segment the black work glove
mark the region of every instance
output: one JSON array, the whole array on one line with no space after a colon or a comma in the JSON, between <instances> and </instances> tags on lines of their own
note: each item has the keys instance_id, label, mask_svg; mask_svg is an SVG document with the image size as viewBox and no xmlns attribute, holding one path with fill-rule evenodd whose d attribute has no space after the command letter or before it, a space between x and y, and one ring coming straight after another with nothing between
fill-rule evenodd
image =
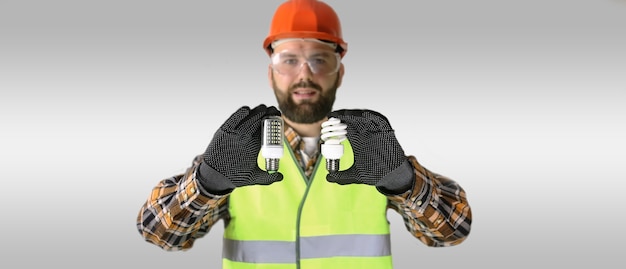
<instances>
[{"instance_id":1,"label":"black work glove","mask_svg":"<svg viewBox=\"0 0 626 269\"><path fill-rule=\"evenodd\" d=\"M278 116L282 115L275 107L271 106L260 105L251 110L248 106L241 107L227 119L214 135L203 156L203 161L198 169L200 182L211 194L225 194L230 192L236 187L251 185L268 185L274 182L282 180L283 174L276 172L271 174L258 167L257 160L261 147L261 135L263 118L267 116Z\"/></svg>"},{"instance_id":2,"label":"black work glove","mask_svg":"<svg viewBox=\"0 0 626 269\"><path fill-rule=\"evenodd\" d=\"M327 174L327 181L343 184L364 184L376 186L379 191L384 194L397 194L405 192L411 188L415 179L413 168L396 138L387 118L378 112L370 110L345 110L332 111L328 117L334 117L339 119L347 125L347 137L352 147L354 154L354 164L346 170Z\"/></svg>"}]
</instances>

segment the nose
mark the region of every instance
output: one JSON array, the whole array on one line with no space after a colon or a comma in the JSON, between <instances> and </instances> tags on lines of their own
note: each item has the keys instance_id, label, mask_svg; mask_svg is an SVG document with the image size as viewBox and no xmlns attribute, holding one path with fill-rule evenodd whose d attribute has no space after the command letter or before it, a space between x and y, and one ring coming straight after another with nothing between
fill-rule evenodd
<instances>
[{"instance_id":1,"label":"nose","mask_svg":"<svg viewBox=\"0 0 626 269\"><path fill-rule=\"evenodd\" d=\"M314 74L310 65L309 62L303 62L301 66L299 71L297 75L298 80L302 80L306 81L311 80Z\"/></svg>"}]
</instances>

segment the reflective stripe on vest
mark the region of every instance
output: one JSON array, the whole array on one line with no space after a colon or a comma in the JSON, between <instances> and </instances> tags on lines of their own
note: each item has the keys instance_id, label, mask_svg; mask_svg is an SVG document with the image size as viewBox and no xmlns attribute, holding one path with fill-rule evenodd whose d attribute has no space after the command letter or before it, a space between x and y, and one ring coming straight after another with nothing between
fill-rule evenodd
<instances>
[{"instance_id":1,"label":"reflective stripe on vest","mask_svg":"<svg viewBox=\"0 0 626 269\"><path fill-rule=\"evenodd\" d=\"M307 237L300 238L301 246L301 259L316 258L326 258L339 256L354 257L369 257L386 256L390 255L390 240L389 235L331 235L327 236ZM252 263L293 263L296 259L295 246L295 242L273 241L249 241L224 239L224 258L234 261Z\"/></svg>"},{"instance_id":2,"label":"reflective stripe on vest","mask_svg":"<svg viewBox=\"0 0 626 269\"><path fill-rule=\"evenodd\" d=\"M229 212L230 218L224 231L223 268L246 269L250 268L261 269L277 268L284 269L298 268L302 269L315 268L331 269L336 268L346 269L351 268L392 268L390 250L389 223L386 217L387 205L387 198L377 191L375 187L362 184L340 185L326 181L325 159L320 156L311 180L307 181L290 148L284 143L285 155L280 159L279 170L284 176L283 180L269 185L256 185L236 188L229 196ZM353 153L348 141L344 139L344 154L340 161L342 171L353 164ZM258 164L263 170L265 161L259 154Z\"/></svg>"}]
</instances>

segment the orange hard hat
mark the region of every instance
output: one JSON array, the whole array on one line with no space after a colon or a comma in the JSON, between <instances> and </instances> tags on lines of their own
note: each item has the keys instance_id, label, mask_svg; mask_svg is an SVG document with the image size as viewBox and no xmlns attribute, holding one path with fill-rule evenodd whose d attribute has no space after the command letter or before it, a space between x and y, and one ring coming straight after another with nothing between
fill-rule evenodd
<instances>
[{"instance_id":1,"label":"orange hard hat","mask_svg":"<svg viewBox=\"0 0 626 269\"><path fill-rule=\"evenodd\" d=\"M337 50L343 58L347 50L347 43L343 40L340 21L334 10L326 3L316 0L288 0L279 6L275 12L271 24L269 33L264 41L263 47L270 56L272 52L271 44L276 40L290 38L311 38L333 43L337 44Z\"/></svg>"}]
</instances>

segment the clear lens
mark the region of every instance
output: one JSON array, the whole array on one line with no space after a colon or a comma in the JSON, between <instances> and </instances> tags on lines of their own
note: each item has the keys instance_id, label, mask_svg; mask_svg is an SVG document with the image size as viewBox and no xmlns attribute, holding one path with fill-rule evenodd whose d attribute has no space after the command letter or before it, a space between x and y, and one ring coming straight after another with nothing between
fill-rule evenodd
<instances>
[{"instance_id":1,"label":"clear lens","mask_svg":"<svg viewBox=\"0 0 626 269\"><path fill-rule=\"evenodd\" d=\"M273 54L271 59L272 61L272 68L282 75L294 76L300 73L305 64L307 65L312 73L318 75L329 75L338 71L340 64L340 59L339 54L328 50L312 50L308 51L283 51Z\"/></svg>"}]
</instances>

